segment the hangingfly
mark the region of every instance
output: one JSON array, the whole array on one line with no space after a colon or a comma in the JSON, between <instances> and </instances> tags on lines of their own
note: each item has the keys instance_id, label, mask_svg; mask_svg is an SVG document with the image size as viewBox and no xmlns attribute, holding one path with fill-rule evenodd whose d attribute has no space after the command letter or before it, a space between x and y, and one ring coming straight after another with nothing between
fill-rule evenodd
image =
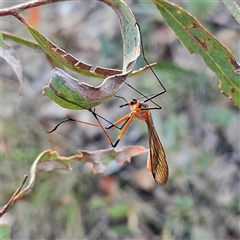
<instances>
[{"instance_id":1,"label":"hangingfly","mask_svg":"<svg viewBox=\"0 0 240 240\"><path fill-rule=\"evenodd\" d=\"M153 178L157 184L162 185L166 184L168 177L168 166L166 160L166 156L164 150L153 123L151 112L150 110L155 109L161 109L161 107L152 100L157 97L166 92L165 88L151 67L146 59L144 53L143 46L141 43L142 49L143 58L158 81L161 86L163 90L160 92L150 97L148 97L136 89L126 82L124 82L125 84L134 90L145 98L145 100L141 102L135 99L133 99L125 104L124 104L119 107L129 106L131 112L115 122L110 124L108 127L104 127L100 122L99 117L103 119L108 122L107 120L94 111L96 110L88 109L93 115L97 119L98 125L77 120L70 118L64 120L58 123L57 125L51 132L55 131L60 124L67 121L73 121L97 127L101 128L105 135L108 141L112 146L112 147L116 147L126 131L132 120L136 118L143 121L147 124L149 136L149 144L150 150L147 161L147 168L149 172L153 174ZM105 129L113 128L111 127L115 127L122 129L115 143L112 142ZM157 106L155 107L150 107L146 102L150 101ZM116 126L120 124L123 123L121 127ZM136 25L139 29L139 26L136 22ZM141 41L142 43L142 36Z\"/></svg>"},{"instance_id":2,"label":"hangingfly","mask_svg":"<svg viewBox=\"0 0 240 240\"><path fill-rule=\"evenodd\" d=\"M149 136L149 142L150 152L148 157L147 164L148 171L152 173L154 179L157 184L162 185L166 184L168 177L168 166L166 160L166 156L164 150L153 123L151 112L150 109L160 109L158 108L151 108L145 103L147 100L140 102L134 99L119 107L130 106L131 112L112 124L105 128L101 124L95 112L93 110L92 112L98 122L109 142L115 148L123 136L134 117L143 121L147 124ZM122 129L115 143L112 142L105 129L108 129L114 126L118 125L123 122Z\"/></svg>"}]
</instances>

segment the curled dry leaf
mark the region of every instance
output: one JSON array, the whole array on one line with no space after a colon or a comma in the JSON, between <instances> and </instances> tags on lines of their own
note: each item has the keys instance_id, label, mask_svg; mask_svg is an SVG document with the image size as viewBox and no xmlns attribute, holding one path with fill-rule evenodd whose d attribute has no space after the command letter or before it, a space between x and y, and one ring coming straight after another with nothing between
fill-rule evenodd
<instances>
[{"instance_id":1,"label":"curled dry leaf","mask_svg":"<svg viewBox=\"0 0 240 240\"><path fill-rule=\"evenodd\" d=\"M23 80L22 71L22 66L19 58L17 54L13 48L12 47L12 46L5 42L3 38L3 34L1 33L0 33L0 57L2 57L12 68L17 76L18 80L20 84L20 95L22 92L22 78Z\"/></svg>"},{"instance_id":2,"label":"curled dry leaf","mask_svg":"<svg viewBox=\"0 0 240 240\"><path fill-rule=\"evenodd\" d=\"M83 109L87 109L91 107L94 107L106 101L114 95L120 88L129 75L133 70L136 61L140 54L140 35L138 27L135 25L136 21L134 16L129 7L123 1L112 1L110 0L106 1L102 0L114 10L118 17L120 24L123 42L123 69L119 72L108 72L105 70L97 68L97 72L104 72L111 75L106 78L101 85L96 87L85 83L84 82L78 83L78 81L60 69L56 68L51 72L52 77L48 85L44 87L43 94L61 106L65 108L78 110ZM70 56L58 48L54 48L54 52L66 59ZM78 62L71 60L74 66L79 66ZM90 71L91 66L83 70L86 71ZM31 32L33 32L31 27L27 26Z\"/></svg>"},{"instance_id":3,"label":"curled dry leaf","mask_svg":"<svg viewBox=\"0 0 240 240\"><path fill-rule=\"evenodd\" d=\"M103 78L117 73L121 72L121 70L111 69L107 68L97 67L93 70L91 70L93 66L91 65L78 60L74 56L69 53L68 53L56 45L52 42L46 37L33 27L28 24L25 20L23 22L31 34L45 53L46 53L51 57L53 61L57 63L57 64L72 70L83 75L95 77L99 78Z\"/></svg>"},{"instance_id":4,"label":"curled dry leaf","mask_svg":"<svg viewBox=\"0 0 240 240\"><path fill-rule=\"evenodd\" d=\"M32 165L30 171L30 176L28 186L16 195L15 194L14 201L15 201L27 195L31 190L33 188L37 173L41 171L63 170L72 171L71 164L74 160L74 162L92 163L94 173L104 173L107 169L108 164L113 160L122 165L125 161L130 162L131 157L139 155L148 151L149 150L141 146L127 146L119 150L111 149L107 149L95 151L91 151L79 150L79 154L68 157L59 156L56 151L47 150L41 153L36 159Z\"/></svg>"},{"instance_id":5,"label":"curled dry leaf","mask_svg":"<svg viewBox=\"0 0 240 240\"><path fill-rule=\"evenodd\" d=\"M77 110L85 109L89 109L90 107L94 107L108 100L112 95L118 91L120 87L128 76L129 72L122 74L117 74L106 78L102 84L96 87L90 85L83 82L79 83L78 80L72 77L60 69L56 68L51 71L52 76L49 85L44 87L43 91L43 95L47 96L52 100L57 103L61 106L65 108Z\"/></svg>"},{"instance_id":6,"label":"curled dry leaf","mask_svg":"<svg viewBox=\"0 0 240 240\"><path fill-rule=\"evenodd\" d=\"M121 167L124 162L130 162L132 157L139 155L148 151L145 147L139 146L127 146L120 149L121 150L116 150L112 148L111 149L107 149L90 152L85 150L79 150L79 151L83 156L83 158L85 162L89 162L93 164L93 172L96 173L103 173L107 170L107 166L110 161L113 160L117 162Z\"/></svg>"}]
</instances>

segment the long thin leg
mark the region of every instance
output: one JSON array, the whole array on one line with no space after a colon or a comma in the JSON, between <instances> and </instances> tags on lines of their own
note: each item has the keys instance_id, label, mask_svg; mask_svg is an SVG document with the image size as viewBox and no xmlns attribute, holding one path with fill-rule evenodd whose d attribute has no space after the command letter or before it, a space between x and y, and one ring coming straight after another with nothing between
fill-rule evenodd
<instances>
[{"instance_id":1,"label":"long thin leg","mask_svg":"<svg viewBox=\"0 0 240 240\"><path fill-rule=\"evenodd\" d=\"M149 108L140 109L144 111L145 110L158 110L162 108L160 107L147 107Z\"/></svg>"},{"instance_id":2,"label":"long thin leg","mask_svg":"<svg viewBox=\"0 0 240 240\"><path fill-rule=\"evenodd\" d=\"M87 125L93 126L96 127L101 128L99 125L95 124L82 121L73 119L71 118L70 118L67 114L68 118L61 121L50 131L46 133L51 133L55 131L61 124L68 121L72 121L80 123Z\"/></svg>"},{"instance_id":3,"label":"long thin leg","mask_svg":"<svg viewBox=\"0 0 240 240\"><path fill-rule=\"evenodd\" d=\"M153 96L149 98L146 98L146 100L144 102L150 101L156 105L157 106L161 108L159 105L152 101L152 99L153 99L166 92L166 89L165 88L156 74L153 70L149 63L148 62L145 56L145 52L144 51L142 37L140 27L138 23L136 21L135 25L138 27L140 35L141 46L142 52L142 56L144 60L147 64L149 67L151 71L155 77L156 78L163 89L163 91L159 93L158 93Z\"/></svg>"},{"instance_id":4,"label":"long thin leg","mask_svg":"<svg viewBox=\"0 0 240 240\"><path fill-rule=\"evenodd\" d=\"M116 147L119 142L123 136L130 124L133 118L131 115L130 117L128 117L126 122L125 123L123 128L118 137L116 141L116 142L111 146Z\"/></svg>"},{"instance_id":5,"label":"long thin leg","mask_svg":"<svg viewBox=\"0 0 240 240\"><path fill-rule=\"evenodd\" d=\"M128 120L129 117L130 119L129 114L125 116L113 123L106 127L105 128L105 129L109 129L116 126L124 121L125 121L122 126L117 129L123 130L122 129ZM128 118L125 117L128 116Z\"/></svg>"},{"instance_id":6,"label":"long thin leg","mask_svg":"<svg viewBox=\"0 0 240 240\"><path fill-rule=\"evenodd\" d=\"M133 118L130 114L125 115L125 116L118 120L114 123L107 127L110 128L123 122L124 122L122 131L120 133L116 141L114 142L116 143L113 143L106 131L104 127L102 125L94 111L92 111L92 113L98 122L100 127L101 127L102 130L108 141L111 145L112 147L116 147L119 142L126 131Z\"/></svg>"},{"instance_id":7,"label":"long thin leg","mask_svg":"<svg viewBox=\"0 0 240 240\"><path fill-rule=\"evenodd\" d=\"M147 60L145 56L145 52L144 51L142 37L140 27L141 26L137 23L134 24L138 27L140 35L141 46L142 50L142 54L143 58L147 64L147 65L151 66L150 65ZM150 68L151 70L154 75L162 87L163 88L163 92L161 94L167 91L166 90L165 88L156 74L150 66Z\"/></svg>"},{"instance_id":8,"label":"long thin leg","mask_svg":"<svg viewBox=\"0 0 240 240\"><path fill-rule=\"evenodd\" d=\"M52 130L47 133L51 133L54 131L63 123L68 121L72 121L87 125L96 127L101 128L108 141L111 145L112 147L116 147L129 125L132 120L132 117L128 115L126 115L114 123L105 128L108 129L117 125L123 122L125 123L118 129L122 129L115 143L112 142L104 127L102 125L98 118L96 113L95 112L91 110L91 112L96 119L98 123L99 124L95 124L82 121L73 119L68 116L68 118L63 120L56 125L53 130Z\"/></svg>"}]
</instances>

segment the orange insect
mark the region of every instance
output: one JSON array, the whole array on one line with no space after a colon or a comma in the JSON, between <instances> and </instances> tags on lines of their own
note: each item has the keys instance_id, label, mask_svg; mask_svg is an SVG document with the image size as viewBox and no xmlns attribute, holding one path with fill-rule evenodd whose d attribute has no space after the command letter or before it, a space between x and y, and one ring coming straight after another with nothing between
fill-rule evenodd
<instances>
[{"instance_id":1,"label":"orange insect","mask_svg":"<svg viewBox=\"0 0 240 240\"><path fill-rule=\"evenodd\" d=\"M162 87L163 91L156 94L149 98L139 91L127 83L125 81L124 83L147 99L141 102L135 99L133 99L125 104L124 104L119 107L129 106L131 112L115 122L110 124L108 127L104 127L99 120L99 117L107 121L94 111L96 110L88 109L93 115L96 119L99 125L85 122L78 120L73 119L69 117L66 119L58 123L57 125L51 132L55 131L60 124L67 121L73 121L97 127L101 128L105 135L108 141L112 146L112 147L116 147L134 118L144 121L147 125L149 134L149 142L150 152L147 161L147 165L148 171L152 173L154 179L157 184L162 185L166 184L168 177L168 166L166 160L166 156L162 145L155 128L152 118L150 110L155 109L161 109L161 107L151 100L166 92L165 88L145 58L143 49L143 45L141 43L142 49L143 58L150 68L152 72ZM112 142L106 131L106 130L116 126L122 123L124 124L119 128L121 131L115 143ZM150 107L146 102L150 101L156 105L156 107ZM136 25L138 28L139 26L137 23ZM142 36L141 41L142 43Z\"/></svg>"},{"instance_id":2,"label":"orange insect","mask_svg":"<svg viewBox=\"0 0 240 240\"><path fill-rule=\"evenodd\" d=\"M132 100L119 107L130 106L131 112L115 122L107 127L105 128L108 129L121 123L124 122L122 129L115 143L113 144L105 129L100 122L95 112L91 111L97 120L104 133L112 147L116 147L119 142L123 136L134 117L135 118L145 121L148 127L150 152L148 157L147 164L148 171L152 173L154 179L157 184L162 185L166 184L168 177L168 166L166 160L166 156L164 150L153 123L151 112L150 109L160 109L158 108L151 108L145 103L148 99L142 102L137 101L136 99L132 99Z\"/></svg>"}]
</instances>

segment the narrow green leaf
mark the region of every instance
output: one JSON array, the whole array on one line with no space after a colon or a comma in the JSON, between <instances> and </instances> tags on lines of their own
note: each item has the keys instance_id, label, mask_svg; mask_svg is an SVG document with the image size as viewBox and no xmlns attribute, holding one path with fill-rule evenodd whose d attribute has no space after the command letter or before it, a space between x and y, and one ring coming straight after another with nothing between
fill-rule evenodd
<instances>
[{"instance_id":1,"label":"narrow green leaf","mask_svg":"<svg viewBox=\"0 0 240 240\"><path fill-rule=\"evenodd\" d=\"M233 16L240 25L240 6L233 0L222 0L226 6L227 6L229 10L232 14Z\"/></svg>"},{"instance_id":2,"label":"narrow green leaf","mask_svg":"<svg viewBox=\"0 0 240 240\"><path fill-rule=\"evenodd\" d=\"M200 54L209 68L217 75L220 80L220 86L221 92L228 96L234 103L236 105L240 108L240 79L235 70L239 69L239 65L231 52L215 38L193 17L187 12L183 9L173 4L163 0L153 0L163 17L168 24L175 33L179 39L188 50L191 53L196 53Z\"/></svg>"},{"instance_id":3,"label":"narrow green leaf","mask_svg":"<svg viewBox=\"0 0 240 240\"><path fill-rule=\"evenodd\" d=\"M28 30L34 38L37 41L39 45L43 50L45 52L58 63L61 64L69 69L70 69L81 74L94 77L103 78L104 76L100 74L93 71L91 71L92 65L87 64L80 61L70 54L65 52L65 51L60 48L53 43L38 31L34 28L28 24L25 24Z\"/></svg>"},{"instance_id":4,"label":"narrow green leaf","mask_svg":"<svg viewBox=\"0 0 240 240\"><path fill-rule=\"evenodd\" d=\"M127 68L131 67L131 63L135 61L135 56L139 56L140 54L140 36L138 30L138 29L135 25L136 21L134 16L131 10L126 4L124 1L118 0L100 0L108 5L114 10L118 17L120 24L123 42L123 72L130 70Z\"/></svg>"},{"instance_id":5,"label":"narrow green leaf","mask_svg":"<svg viewBox=\"0 0 240 240\"><path fill-rule=\"evenodd\" d=\"M0 224L0 240L7 240L11 239L11 230L10 226L4 224Z\"/></svg>"},{"instance_id":6,"label":"narrow green leaf","mask_svg":"<svg viewBox=\"0 0 240 240\"><path fill-rule=\"evenodd\" d=\"M3 32L2 34L0 31L0 47L4 49L7 49L8 46L4 40Z\"/></svg>"},{"instance_id":7,"label":"narrow green leaf","mask_svg":"<svg viewBox=\"0 0 240 240\"><path fill-rule=\"evenodd\" d=\"M26 20L22 20L22 22L27 28L30 33L34 38L42 49L52 58L57 62L70 69L84 75L89 76L100 78L107 77L121 72L125 73L133 70L134 65L136 60L136 56L140 55L140 38L138 29L135 25L136 21L130 9L123 1L115 0L100 0L110 6L115 12L119 18L122 35L123 43L123 69L122 71L114 69L103 68L99 67L92 71L92 65L87 64L80 61L73 56L57 46L46 37L37 30L28 24Z\"/></svg>"},{"instance_id":8,"label":"narrow green leaf","mask_svg":"<svg viewBox=\"0 0 240 240\"><path fill-rule=\"evenodd\" d=\"M42 51L43 51L42 47L39 46L39 44L30 40L28 40L18 36L4 32L2 34L3 38L2 38L0 33L0 41L4 40L2 39L10 40L14 42L28 47ZM105 76L109 76L114 74L121 73L121 70L117 70L106 68L100 67L96 67L94 70L95 73L98 74ZM128 75L131 76L132 76L140 73L156 65L156 63L151 63L153 64L147 65L139 69L134 70ZM55 59L56 58L52 58L54 62L56 60L55 65L61 67L59 66L63 67L64 64L60 63L59 65L59 61ZM2 43L3 42L0 42L0 46Z\"/></svg>"},{"instance_id":9,"label":"narrow green leaf","mask_svg":"<svg viewBox=\"0 0 240 240\"><path fill-rule=\"evenodd\" d=\"M5 40L6 39L11 40L16 43L29 47L35 49L42 50L42 49L38 44L34 42L15 35L3 32L2 34Z\"/></svg>"}]
</instances>

